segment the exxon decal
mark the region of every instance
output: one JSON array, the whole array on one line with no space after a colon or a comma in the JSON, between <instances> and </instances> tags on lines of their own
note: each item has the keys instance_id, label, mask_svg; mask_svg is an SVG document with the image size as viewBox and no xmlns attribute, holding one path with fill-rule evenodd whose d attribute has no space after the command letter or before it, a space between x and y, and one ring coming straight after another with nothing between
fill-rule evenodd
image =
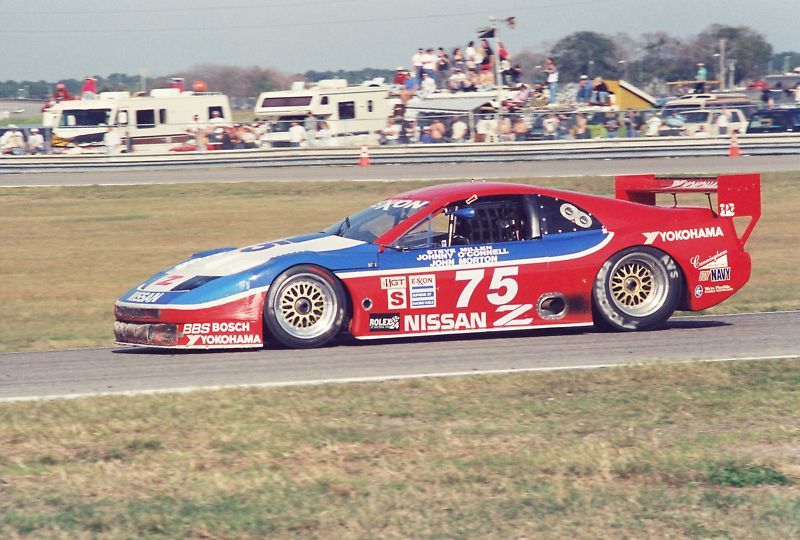
<instances>
[{"instance_id":1,"label":"exxon decal","mask_svg":"<svg viewBox=\"0 0 800 540\"><path fill-rule=\"evenodd\" d=\"M711 227L688 229L669 231L642 232L645 237L644 245L649 245L658 239L662 242L669 242L720 237L725 236L720 226Z\"/></svg>"}]
</instances>

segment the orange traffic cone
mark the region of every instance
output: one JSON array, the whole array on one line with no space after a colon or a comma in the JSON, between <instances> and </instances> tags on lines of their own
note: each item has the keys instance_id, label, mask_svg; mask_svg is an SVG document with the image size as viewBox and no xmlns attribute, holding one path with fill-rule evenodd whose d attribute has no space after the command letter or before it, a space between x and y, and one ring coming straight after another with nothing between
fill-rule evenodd
<instances>
[{"instance_id":1,"label":"orange traffic cone","mask_svg":"<svg viewBox=\"0 0 800 540\"><path fill-rule=\"evenodd\" d=\"M737 133L738 132L734 131L731 136L729 150L729 157L740 157L741 155L740 148L737 139Z\"/></svg>"},{"instance_id":2,"label":"orange traffic cone","mask_svg":"<svg viewBox=\"0 0 800 540\"><path fill-rule=\"evenodd\" d=\"M358 163L360 167L365 167L370 166L370 159L367 145L362 145L360 152L359 163Z\"/></svg>"}]
</instances>

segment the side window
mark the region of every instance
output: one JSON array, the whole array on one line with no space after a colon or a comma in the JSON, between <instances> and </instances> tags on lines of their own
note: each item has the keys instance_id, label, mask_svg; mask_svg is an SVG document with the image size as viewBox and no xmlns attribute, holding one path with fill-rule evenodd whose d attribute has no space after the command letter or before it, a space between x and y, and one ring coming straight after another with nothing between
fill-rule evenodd
<instances>
[{"instance_id":1,"label":"side window","mask_svg":"<svg viewBox=\"0 0 800 540\"><path fill-rule=\"evenodd\" d=\"M136 110L136 124L137 128L155 128L155 112L152 108L147 110Z\"/></svg>"},{"instance_id":2,"label":"side window","mask_svg":"<svg viewBox=\"0 0 800 540\"><path fill-rule=\"evenodd\" d=\"M355 106L354 102L350 101L351 102L342 102L338 103L338 115L340 120L355 119Z\"/></svg>"},{"instance_id":3,"label":"side window","mask_svg":"<svg viewBox=\"0 0 800 540\"><path fill-rule=\"evenodd\" d=\"M541 233L543 235L602 229L602 224L592 215L587 211L574 204L562 199L541 195L536 195L534 199L536 212L539 220Z\"/></svg>"},{"instance_id":4,"label":"side window","mask_svg":"<svg viewBox=\"0 0 800 540\"><path fill-rule=\"evenodd\" d=\"M367 108L368 112L373 112L374 108L374 104L373 100L368 100L367 103Z\"/></svg>"},{"instance_id":5,"label":"side window","mask_svg":"<svg viewBox=\"0 0 800 540\"><path fill-rule=\"evenodd\" d=\"M408 249L432 247L447 247L448 227L449 217L445 215L443 211L439 211L436 215L427 217L408 231L395 242L395 246Z\"/></svg>"},{"instance_id":6,"label":"side window","mask_svg":"<svg viewBox=\"0 0 800 540\"><path fill-rule=\"evenodd\" d=\"M328 96L322 96L320 104L322 105L326 105L329 103L329 99Z\"/></svg>"},{"instance_id":7,"label":"side window","mask_svg":"<svg viewBox=\"0 0 800 540\"><path fill-rule=\"evenodd\" d=\"M514 197L510 198L491 198L481 199L465 207L474 209L476 216L469 218L458 217L455 226L453 243L472 244L486 244L526 240L531 238L531 229L530 222L524 209L522 197Z\"/></svg>"},{"instance_id":8,"label":"side window","mask_svg":"<svg viewBox=\"0 0 800 540\"><path fill-rule=\"evenodd\" d=\"M159 124L164 125L168 123L167 120L167 110L165 109L160 109L159 112Z\"/></svg>"},{"instance_id":9,"label":"side window","mask_svg":"<svg viewBox=\"0 0 800 540\"><path fill-rule=\"evenodd\" d=\"M220 106L212 106L208 108L208 118L213 118L215 112L219 113L219 114L221 118L225 118L223 110L224 109Z\"/></svg>"}]
</instances>

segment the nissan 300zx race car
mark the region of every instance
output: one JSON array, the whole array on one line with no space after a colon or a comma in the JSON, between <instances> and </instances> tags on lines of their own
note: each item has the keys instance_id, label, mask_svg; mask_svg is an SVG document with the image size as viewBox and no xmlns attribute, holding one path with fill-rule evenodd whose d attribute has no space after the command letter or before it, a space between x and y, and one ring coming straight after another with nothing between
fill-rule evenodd
<instances>
[{"instance_id":1,"label":"nissan 300zx race car","mask_svg":"<svg viewBox=\"0 0 800 540\"><path fill-rule=\"evenodd\" d=\"M130 289L116 302L114 331L119 344L177 348L243 348L275 344L294 348L323 347L345 331L359 339L598 325L620 330L646 330L663 324L676 309L698 311L718 304L742 288L749 279L752 264L744 246L760 216L760 176L751 174L696 178L661 178L650 175L617 177L616 199L510 183L461 183L426 187L383 200L319 232L242 247L200 252ZM678 207L677 198L686 192L707 193L710 207ZM673 194L675 206L656 206L657 194ZM733 218L750 217L741 234L736 231Z\"/></svg>"}]
</instances>

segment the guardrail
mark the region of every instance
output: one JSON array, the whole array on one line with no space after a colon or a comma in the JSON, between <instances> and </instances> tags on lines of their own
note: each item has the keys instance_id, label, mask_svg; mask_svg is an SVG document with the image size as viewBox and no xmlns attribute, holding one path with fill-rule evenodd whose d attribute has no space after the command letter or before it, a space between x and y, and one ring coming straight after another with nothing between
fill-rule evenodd
<instances>
[{"instance_id":1,"label":"guardrail","mask_svg":"<svg viewBox=\"0 0 800 540\"><path fill-rule=\"evenodd\" d=\"M709 138L660 137L646 138L522 142L446 144L420 144L405 146L373 146L369 148L371 163L378 164L501 162L572 159L623 159L661 157L722 156L728 155L731 140L726 137ZM231 167L281 167L296 166L357 165L360 147L333 147L308 149L264 149L217 151L198 153L123 154L118 156L90 155L3 156L0 160L0 173L63 172L80 172L94 170L149 169ZM800 133L771 135L746 135L738 138L742 155L800 155Z\"/></svg>"}]
</instances>

